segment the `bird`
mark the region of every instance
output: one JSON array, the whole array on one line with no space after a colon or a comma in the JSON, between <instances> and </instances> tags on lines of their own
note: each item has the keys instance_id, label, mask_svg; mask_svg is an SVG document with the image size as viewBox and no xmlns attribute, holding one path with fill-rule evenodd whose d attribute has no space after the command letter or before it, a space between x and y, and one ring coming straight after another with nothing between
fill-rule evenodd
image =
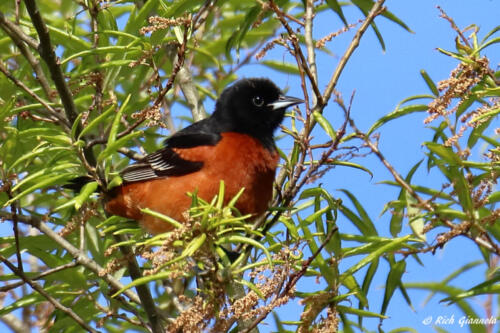
<instances>
[{"instance_id":1,"label":"bird","mask_svg":"<svg viewBox=\"0 0 500 333\"><path fill-rule=\"evenodd\" d=\"M172 230L172 225L154 216L143 213L141 209L147 208L184 223L187 218L185 213L191 207L192 199L187 193L196 193L199 198L209 202L219 193L220 180L225 182L225 205L243 188L244 189L235 206L242 215L261 216L269 207L279 156L274 139L274 133L283 120L287 108L302 103L301 99L283 95L281 91L273 82L266 78L245 78L237 81L223 90L216 102L214 111L208 118L195 122L170 136L165 140L162 148L127 166L120 173L123 183L107 192L104 207L107 213L135 220L147 231L152 234L158 234Z\"/></svg>"}]
</instances>

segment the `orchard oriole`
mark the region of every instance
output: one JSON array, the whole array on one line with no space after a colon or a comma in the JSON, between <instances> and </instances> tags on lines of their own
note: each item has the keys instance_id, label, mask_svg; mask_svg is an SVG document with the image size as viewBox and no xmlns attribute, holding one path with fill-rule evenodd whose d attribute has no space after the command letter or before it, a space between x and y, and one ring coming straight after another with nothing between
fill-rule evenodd
<instances>
[{"instance_id":1,"label":"orchard oriole","mask_svg":"<svg viewBox=\"0 0 500 333\"><path fill-rule=\"evenodd\" d=\"M243 214L261 215L265 212L271 199L274 177L279 158L272 134L282 121L286 108L304 102L296 98L283 96L279 88L268 79L259 78L241 79L224 90L216 102L215 110L210 117L194 123L171 136L165 140L164 147L125 168L121 173L123 184L112 189L106 196L105 210L109 213L136 220L147 230L154 234L167 231L172 228L168 223L141 212L141 208L148 208L182 222L185 218L184 212L188 210L191 204L191 199L186 192L196 193L201 198L209 202L218 192L220 181L224 180L226 203L244 187L244 191L236 204L236 208Z\"/></svg>"}]
</instances>

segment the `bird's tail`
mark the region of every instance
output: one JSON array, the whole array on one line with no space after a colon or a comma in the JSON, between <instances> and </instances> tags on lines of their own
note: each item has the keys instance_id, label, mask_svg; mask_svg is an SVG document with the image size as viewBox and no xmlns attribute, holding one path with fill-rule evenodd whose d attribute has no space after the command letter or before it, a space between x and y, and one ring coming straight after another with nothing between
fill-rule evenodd
<instances>
[{"instance_id":1,"label":"bird's tail","mask_svg":"<svg viewBox=\"0 0 500 333\"><path fill-rule=\"evenodd\" d=\"M68 183L63 185L63 188L71 190L76 193L79 193L85 185L94 181L95 179L87 175L83 176L80 176L70 180ZM107 190L105 185L99 184L97 188L97 192L100 193L104 200L106 201L116 196L120 188L117 186Z\"/></svg>"},{"instance_id":2,"label":"bird's tail","mask_svg":"<svg viewBox=\"0 0 500 333\"><path fill-rule=\"evenodd\" d=\"M64 188L72 190L77 193L80 192L83 187L84 186L89 183L95 180L89 176L79 176L69 181L68 184L63 185L63 189ZM101 190L100 186L98 190Z\"/></svg>"}]
</instances>

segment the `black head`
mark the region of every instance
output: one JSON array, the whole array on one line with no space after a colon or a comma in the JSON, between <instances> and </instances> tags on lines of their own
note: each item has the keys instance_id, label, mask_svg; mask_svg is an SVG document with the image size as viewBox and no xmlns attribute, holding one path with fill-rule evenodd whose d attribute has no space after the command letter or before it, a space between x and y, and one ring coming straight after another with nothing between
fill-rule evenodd
<instances>
[{"instance_id":1,"label":"black head","mask_svg":"<svg viewBox=\"0 0 500 333\"><path fill-rule=\"evenodd\" d=\"M251 135L262 141L266 145L273 145L273 133L282 121L284 117L285 109L289 106L295 105L304 102L296 98L283 96L280 90L274 83L267 79L261 78L241 79L224 90L217 101L215 111L213 116L221 126L223 131L231 131L243 133Z\"/></svg>"}]
</instances>

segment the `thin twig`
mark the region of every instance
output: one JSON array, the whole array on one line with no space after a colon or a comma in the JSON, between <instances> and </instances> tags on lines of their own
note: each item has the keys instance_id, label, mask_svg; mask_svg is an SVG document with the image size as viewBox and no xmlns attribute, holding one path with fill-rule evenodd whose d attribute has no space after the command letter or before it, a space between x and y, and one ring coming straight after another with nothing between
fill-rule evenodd
<instances>
[{"instance_id":1,"label":"thin twig","mask_svg":"<svg viewBox=\"0 0 500 333\"><path fill-rule=\"evenodd\" d=\"M362 37L370 25L374 20L384 9L383 5L386 0L378 0L373 6L369 13L356 33L347 49L341 58L334 72L331 77L327 86L322 96L322 100L326 104L330 98L337 84L339 78L348 61L358 46Z\"/></svg>"},{"instance_id":2,"label":"thin twig","mask_svg":"<svg viewBox=\"0 0 500 333\"><path fill-rule=\"evenodd\" d=\"M58 60L53 48L50 38L49 31L42 18L39 10L34 0L24 0L28 12L39 37L40 41L38 49L40 55L47 65L52 79L54 82L64 108L68 122L72 125L77 117L78 113L74 102L72 94L66 82Z\"/></svg>"},{"instance_id":3,"label":"thin twig","mask_svg":"<svg viewBox=\"0 0 500 333\"><path fill-rule=\"evenodd\" d=\"M287 283L281 293L276 297L280 298L284 297L290 294L291 291L297 283L304 275L314 259L318 256L331 239L334 234L338 231L338 227L336 226L329 231L321 245L318 248L305 262L303 262L301 270L296 272L290 276ZM262 313L244 330L240 333L249 333L253 329L263 320L269 315L271 309Z\"/></svg>"},{"instance_id":4,"label":"thin twig","mask_svg":"<svg viewBox=\"0 0 500 333\"><path fill-rule=\"evenodd\" d=\"M0 19L0 26L4 31L11 39L15 44L33 69L35 73L35 78L40 84L48 100L52 102L51 90L50 85L46 76L41 66L39 61L28 48L26 43L15 33Z\"/></svg>"},{"instance_id":5,"label":"thin twig","mask_svg":"<svg viewBox=\"0 0 500 333\"><path fill-rule=\"evenodd\" d=\"M126 147L122 147L117 150L117 151L131 159L136 161L140 160L144 157L142 154L138 153L131 149Z\"/></svg>"},{"instance_id":6,"label":"thin twig","mask_svg":"<svg viewBox=\"0 0 500 333\"><path fill-rule=\"evenodd\" d=\"M105 269L91 259L84 253L70 243L65 239L52 230L49 226L36 216L18 215L18 221L32 226L38 229L62 247L80 264L93 272L97 275L102 277L110 286L117 290L123 289L124 285L110 274L106 274L102 275ZM140 300L134 292L130 290L127 290L123 293L133 301L139 304ZM12 220L12 214L0 211L0 218L8 220Z\"/></svg>"},{"instance_id":7,"label":"thin twig","mask_svg":"<svg viewBox=\"0 0 500 333\"><path fill-rule=\"evenodd\" d=\"M359 130L351 119L350 124L353 128L359 137L364 140L365 143L378 158L391 174L394 178L397 183L408 192L411 196L415 198L421 206L430 211L434 211L434 209L430 203L419 196L416 192L403 178L392 166L385 157L375 144L370 140L370 138Z\"/></svg>"},{"instance_id":8,"label":"thin twig","mask_svg":"<svg viewBox=\"0 0 500 333\"><path fill-rule=\"evenodd\" d=\"M54 268L43 272L36 276L30 279L34 281L42 279L47 276L58 272L69 268L76 267L78 264L75 262L70 262L72 263L65 264ZM6 292L21 286L26 282L23 281L18 281L20 282L13 283L0 287L0 292Z\"/></svg>"},{"instance_id":9,"label":"thin twig","mask_svg":"<svg viewBox=\"0 0 500 333\"><path fill-rule=\"evenodd\" d=\"M316 82L318 82L318 75L316 66L315 53L315 47L313 37L313 29L314 7L314 0L306 0L305 21L305 35L304 35L308 61L312 74ZM317 104L316 103L316 99L313 100L313 105Z\"/></svg>"},{"instance_id":10,"label":"thin twig","mask_svg":"<svg viewBox=\"0 0 500 333\"><path fill-rule=\"evenodd\" d=\"M315 94L318 101L318 104L323 105L323 98L318 87L317 82L313 74L310 69L308 64L304 56L301 48L299 44L299 40L296 34L290 26L286 20L286 18L282 10L275 4L273 0L269 0L269 5L272 10L276 13L278 18L282 25L287 31L289 38L291 42L294 47L294 51L299 60L298 64L300 68L304 70L308 77L311 84L311 87Z\"/></svg>"},{"instance_id":11,"label":"thin twig","mask_svg":"<svg viewBox=\"0 0 500 333\"><path fill-rule=\"evenodd\" d=\"M24 42L32 48L34 49L38 49L39 45L38 41L26 34L15 24L9 20L6 19L3 13L3 12L0 11L0 26L4 31L8 29L10 33L15 35L18 39Z\"/></svg>"},{"instance_id":12,"label":"thin twig","mask_svg":"<svg viewBox=\"0 0 500 333\"><path fill-rule=\"evenodd\" d=\"M29 87L15 77L4 67L2 63L0 63L0 71L10 80L16 85L23 90L30 96L38 102L44 106L47 111L49 116L54 118L54 120L58 122L66 129L71 129L65 118L53 108L44 100L30 89Z\"/></svg>"},{"instance_id":13,"label":"thin twig","mask_svg":"<svg viewBox=\"0 0 500 333\"><path fill-rule=\"evenodd\" d=\"M452 27L452 28L460 37L460 38L468 48L472 48L472 46L469 41L464 35L463 33L458 27L452 18L448 16L444 10L440 6L436 6L438 10L439 10L441 14L440 17L441 17L448 21Z\"/></svg>"},{"instance_id":14,"label":"thin twig","mask_svg":"<svg viewBox=\"0 0 500 333\"><path fill-rule=\"evenodd\" d=\"M188 27L184 27L183 41L179 47L177 53L177 60L170 76L165 87L158 95L154 103L155 106L161 105L160 104L167 93L172 87L175 79L178 73L182 67L184 63L185 56L187 45L188 31Z\"/></svg>"},{"instance_id":15,"label":"thin twig","mask_svg":"<svg viewBox=\"0 0 500 333\"><path fill-rule=\"evenodd\" d=\"M5 314L1 316L0 317L0 321L4 324L14 333L21 333L30 332L31 328L28 322L25 321L17 315L11 313L9 314Z\"/></svg>"},{"instance_id":16,"label":"thin twig","mask_svg":"<svg viewBox=\"0 0 500 333\"><path fill-rule=\"evenodd\" d=\"M303 27L305 26L304 22L303 22L291 15L285 12L283 12L283 15L291 21L292 21L298 24Z\"/></svg>"},{"instance_id":17,"label":"thin twig","mask_svg":"<svg viewBox=\"0 0 500 333\"><path fill-rule=\"evenodd\" d=\"M206 117L206 112L200 100L199 94L196 86L193 80L191 72L185 67L187 66L182 66L177 74L178 78L178 82L181 88L183 94L189 107L190 107L192 116L194 121L199 121Z\"/></svg>"},{"instance_id":18,"label":"thin twig","mask_svg":"<svg viewBox=\"0 0 500 333\"><path fill-rule=\"evenodd\" d=\"M0 260L15 274L21 278L35 290L41 295L47 299L52 305L59 310L64 312L83 328L89 332L98 333L98 332L90 326L79 316L70 308L67 307L62 304L56 299L49 295L42 286L28 278L26 276L22 271L17 268L12 264L4 257L0 254Z\"/></svg>"},{"instance_id":19,"label":"thin twig","mask_svg":"<svg viewBox=\"0 0 500 333\"><path fill-rule=\"evenodd\" d=\"M302 265L301 271L296 272L290 276L289 280L283 291L281 292L280 297L282 297L289 293L291 289L295 286L299 279L304 275L314 259L320 254L323 249L329 242L333 236L338 230L338 226L334 226L327 234L321 245L318 248ZM325 221L328 223L333 223L333 221Z\"/></svg>"},{"instance_id":20,"label":"thin twig","mask_svg":"<svg viewBox=\"0 0 500 333\"><path fill-rule=\"evenodd\" d=\"M500 255L500 248L491 240L485 240L479 236L475 235L468 230L463 230L462 226L458 225L447 219L437 212L435 208L431 203L430 200L424 200L403 178L393 167L374 143L370 139L370 138L359 130L352 119L350 121L350 125L359 137L364 140L365 143L378 158L381 162L391 174L396 182L416 200L417 200L419 206L425 209L429 212L435 215L438 220L445 225L450 228L452 233L456 233L461 234L469 238L481 246L498 255ZM482 232L484 236L488 233Z\"/></svg>"},{"instance_id":21,"label":"thin twig","mask_svg":"<svg viewBox=\"0 0 500 333\"><path fill-rule=\"evenodd\" d=\"M161 322L158 310L152 297L147 284L138 284L135 288L141 301L142 307L146 313L153 333L161 333L165 331ZM126 259L129 272L130 276L132 280L136 280L142 277L142 274L133 252L129 246L119 246L120 250ZM128 240L125 235L116 235L115 238L118 243Z\"/></svg>"}]
</instances>

